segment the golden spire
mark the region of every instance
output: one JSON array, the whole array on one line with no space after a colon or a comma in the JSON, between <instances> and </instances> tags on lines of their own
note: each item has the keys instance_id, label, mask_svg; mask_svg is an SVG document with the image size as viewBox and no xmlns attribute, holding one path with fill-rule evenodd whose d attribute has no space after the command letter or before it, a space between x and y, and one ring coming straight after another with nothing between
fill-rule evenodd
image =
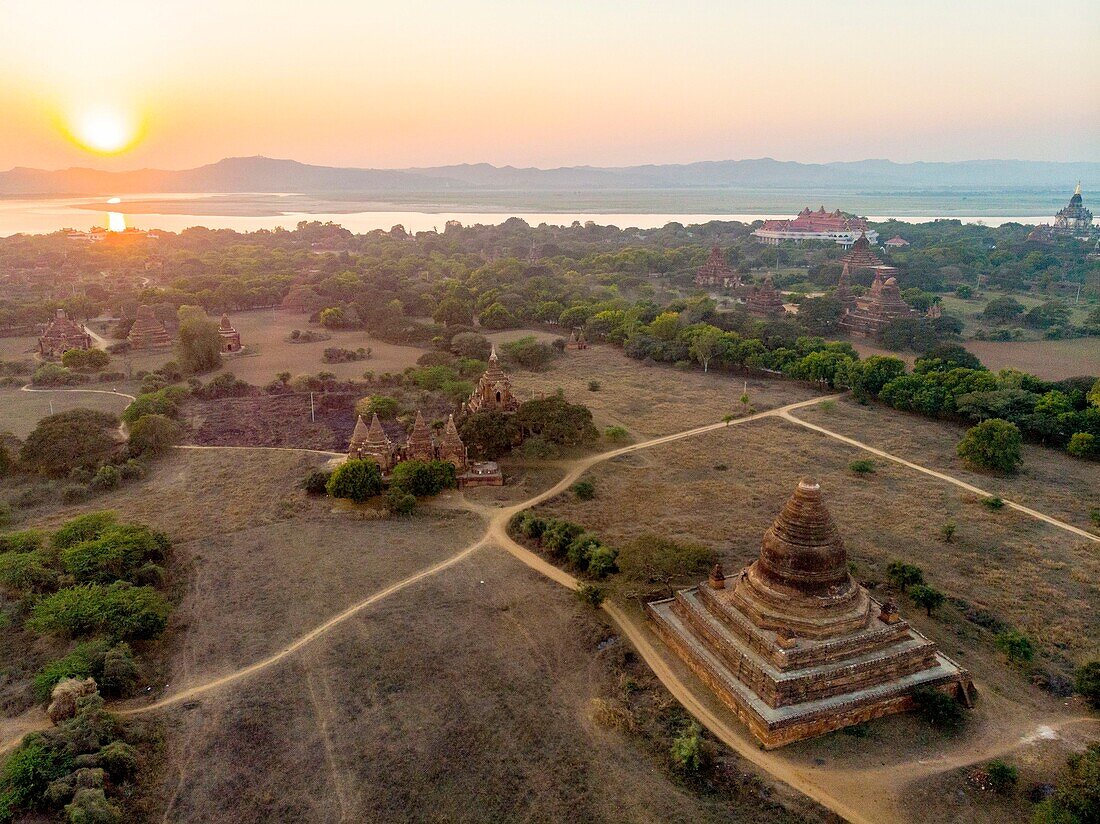
<instances>
[{"instance_id":1,"label":"golden spire","mask_svg":"<svg viewBox=\"0 0 1100 824\"><path fill-rule=\"evenodd\" d=\"M1074 194L1076 195L1080 195L1081 193L1081 186L1080 181L1078 181L1075 190Z\"/></svg>"}]
</instances>

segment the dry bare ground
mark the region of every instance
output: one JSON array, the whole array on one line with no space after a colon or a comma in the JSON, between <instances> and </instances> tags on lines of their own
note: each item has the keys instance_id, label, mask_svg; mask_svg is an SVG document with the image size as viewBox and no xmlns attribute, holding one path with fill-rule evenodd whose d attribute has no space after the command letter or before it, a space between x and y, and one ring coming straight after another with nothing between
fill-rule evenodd
<instances>
[{"instance_id":1,"label":"dry bare ground","mask_svg":"<svg viewBox=\"0 0 1100 824\"><path fill-rule=\"evenodd\" d=\"M1041 511L1087 530L1094 526L1089 514L1090 509L1100 507L1100 485L1096 482L1100 471L1097 464L1072 458L1059 450L1027 444L1023 449L1023 464L1018 474L979 473L969 470L956 453L956 446L965 434L965 427L951 422L931 420L878 405L861 405L849 399L842 399L831 409L803 409L796 415L801 419L864 442L914 462L938 469L1005 499L1020 500Z\"/></svg>"},{"instance_id":2,"label":"dry bare ground","mask_svg":"<svg viewBox=\"0 0 1100 824\"><path fill-rule=\"evenodd\" d=\"M15 387L0 388L0 432L9 431L17 437L24 438L32 431L41 418L51 414L51 403L54 414L77 408L91 409L118 414L130 403L127 398L105 392L91 392L64 390L27 392ZM114 384L93 384L88 388L110 390Z\"/></svg>"}]
</instances>

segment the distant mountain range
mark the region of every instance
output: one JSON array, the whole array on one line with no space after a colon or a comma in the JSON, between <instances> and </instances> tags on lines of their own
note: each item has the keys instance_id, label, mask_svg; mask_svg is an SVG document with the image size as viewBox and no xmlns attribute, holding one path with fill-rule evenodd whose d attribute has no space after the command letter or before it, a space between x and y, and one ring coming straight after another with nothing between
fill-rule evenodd
<instances>
[{"instance_id":1,"label":"distant mountain range","mask_svg":"<svg viewBox=\"0 0 1100 824\"><path fill-rule=\"evenodd\" d=\"M1078 179L1088 191L1100 187L1100 163L997 160L901 163L883 160L810 164L770 159L711 161L686 164L607 167L580 166L544 169L475 164L403 169L373 169L326 167L264 157L230 158L196 168L178 171L146 169L116 173L80 167L53 171L17 167L0 174L0 195L88 195L194 193L371 193L473 191L541 191L781 188L796 189L840 189L870 191L991 190L1050 190L1071 192Z\"/></svg>"}]
</instances>

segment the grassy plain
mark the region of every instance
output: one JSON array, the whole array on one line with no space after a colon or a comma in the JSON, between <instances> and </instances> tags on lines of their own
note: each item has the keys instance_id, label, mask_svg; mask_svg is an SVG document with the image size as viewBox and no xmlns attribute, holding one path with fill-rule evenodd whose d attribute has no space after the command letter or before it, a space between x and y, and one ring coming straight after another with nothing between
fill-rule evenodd
<instances>
[{"instance_id":1,"label":"grassy plain","mask_svg":"<svg viewBox=\"0 0 1100 824\"><path fill-rule=\"evenodd\" d=\"M27 360L32 358L37 350L37 337L0 337L0 360Z\"/></svg>"},{"instance_id":2,"label":"grassy plain","mask_svg":"<svg viewBox=\"0 0 1100 824\"><path fill-rule=\"evenodd\" d=\"M57 413L76 408L86 408L118 414L128 405L129 399L116 395L101 393L59 391L39 392L25 392L15 387L2 387L0 391L0 432L10 431L15 437L24 438L30 433L41 418L51 414L51 403L53 412ZM102 385L104 389L113 389L113 385Z\"/></svg>"}]
</instances>

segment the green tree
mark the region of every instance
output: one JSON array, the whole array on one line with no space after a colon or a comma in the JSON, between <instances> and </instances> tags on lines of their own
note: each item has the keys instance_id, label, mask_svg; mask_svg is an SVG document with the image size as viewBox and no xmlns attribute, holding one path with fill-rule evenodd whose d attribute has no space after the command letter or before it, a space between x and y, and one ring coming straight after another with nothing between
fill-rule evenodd
<instances>
[{"instance_id":1,"label":"green tree","mask_svg":"<svg viewBox=\"0 0 1100 824\"><path fill-rule=\"evenodd\" d=\"M461 427L461 438L474 456L480 459L494 459L506 453L520 441L520 433L513 416L493 411L479 411L466 418Z\"/></svg>"},{"instance_id":2,"label":"green tree","mask_svg":"<svg viewBox=\"0 0 1100 824\"><path fill-rule=\"evenodd\" d=\"M206 316L205 310L195 306L181 306L178 311L179 323L176 346L177 357L182 368L191 373L198 374L218 368L221 364L220 354L221 344L218 323Z\"/></svg>"},{"instance_id":3,"label":"green tree","mask_svg":"<svg viewBox=\"0 0 1100 824\"><path fill-rule=\"evenodd\" d=\"M445 489L457 487L455 466L449 462L409 460L400 463L393 469L390 487L418 497L427 497L436 495Z\"/></svg>"},{"instance_id":4,"label":"green tree","mask_svg":"<svg viewBox=\"0 0 1100 824\"><path fill-rule=\"evenodd\" d=\"M140 417L131 427L129 438L129 450L132 455L141 455L158 456L167 453L178 442L181 432L180 425L166 416L153 414Z\"/></svg>"},{"instance_id":5,"label":"green tree","mask_svg":"<svg viewBox=\"0 0 1100 824\"><path fill-rule=\"evenodd\" d=\"M998 759L987 763L985 771L992 789L999 794L1005 794L1018 783L1018 769Z\"/></svg>"},{"instance_id":6,"label":"green tree","mask_svg":"<svg viewBox=\"0 0 1100 824\"><path fill-rule=\"evenodd\" d=\"M901 590L904 594L909 586L924 584L923 572L920 567L897 560L889 563L887 567L887 574Z\"/></svg>"},{"instance_id":7,"label":"green tree","mask_svg":"<svg viewBox=\"0 0 1100 824\"><path fill-rule=\"evenodd\" d=\"M692 357L704 367L704 372L708 371L710 361L722 350L723 332L715 327L707 325L693 335L689 350Z\"/></svg>"},{"instance_id":8,"label":"green tree","mask_svg":"<svg viewBox=\"0 0 1100 824\"><path fill-rule=\"evenodd\" d=\"M994 418L980 423L970 429L957 447L957 453L968 464L974 467L1005 472L1015 472L1022 462L1021 447L1022 438L1019 428L1014 424L1004 420Z\"/></svg>"},{"instance_id":9,"label":"green tree","mask_svg":"<svg viewBox=\"0 0 1100 824\"><path fill-rule=\"evenodd\" d=\"M1071 756L1060 776L1053 796L1037 805L1033 814L1032 824L1094 824L1100 820L1100 742L1092 742L1084 752Z\"/></svg>"},{"instance_id":10,"label":"green tree","mask_svg":"<svg viewBox=\"0 0 1100 824\"><path fill-rule=\"evenodd\" d=\"M51 415L41 419L22 446L20 453L20 462L30 470L55 477L63 477L76 468L94 469L108 459L119 447L113 433L119 425L118 418L108 413L84 409L76 409Z\"/></svg>"},{"instance_id":11,"label":"green tree","mask_svg":"<svg viewBox=\"0 0 1100 824\"><path fill-rule=\"evenodd\" d=\"M1024 666L1030 663L1034 657L1034 646L1030 638L1017 630L1006 630L995 637L995 646L1003 652L1011 663L1017 666Z\"/></svg>"},{"instance_id":12,"label":"green tree","mask_svg":"<svg viewBox=\"0 0 1100 824\"><path fill-rule=\"evenodd\" d=\"M663 587L671 598L673 594L673 582L704 574L715 560L712 551L700 545L678 542L653 535L644 535L620 547L617 559L617 565L624 576L640 584L657 584Z\"/></svg>"},{"instance_id":13,"label":"green tree","mask_svg":"<svg viewBox=\"0 0 1100 824\"><path fill-rule=\"evenodd\" d=\"M912 691L912 697L917 714L927 722L938 728L949 730L954 730L961 726L964 720L960 706L954 698L932 687L918 687Z\"/></svg>"},{"instance_id":14,"label":"green tree","mask_svg":"<svg viewBox=\"0 0 1100 824\"><path fill-rule=\"evenodd\" d=\"M401 411L401 403L393 397L381 395L363 397L356 403L355 410L357 415L361 415L369 421L373 414L377 414L382 419L394 419Z\"/></svg>"},{"instance_id":15,"label":"green tree","mask_svg":"<svg viewBox=\"0 0 1100 824\"><path fill-rule=\"evenodd\" d=\"M382 475L377 463L373 460L349 459L334 470L327 484L327 492L331 497L351 500L360 503L382 491Z\"/></svg>"},{"instance_id":16,"label":"green tree","mask_svg":"<svg viewBox=\"0 0 1100 824\"><path fill-rule=\"evenodd\" d=\"M1079 432L1072 435L1067 445L1066 450L1069 455L1079 458L1089 458L1100 457L1100 440L1091 433Z\"/></svg>"},{"instance_id":17,"label":"green tree","mask_svg":"<svg viewBox=\"0 0 1100 824\"><path fill-rule=\"evenodd\" d=\"M673 767L680 772L692 776L698 776L705 768L709 761L701 726L696 721L691 721L674 740L670 750L670 757Z\"/></svg>"},{"instance_id":18,"label":"green tree","mask_svg":"<svg viewBox=\"0 0 1100 824\"><path fill-rule=\"evenodd\" d=\"M929 586L922 584L916 584L909 589L909 597L919 606L925 608L928 616L931 617L932 611L942 605L945 601L945 597L943 593Z\"/></svg>"},{"instance_id":19,"label":"green tree","mask_svg":"<svg viewBox=\"0 0 1100 824\"><path fill-rule=\"evenodd\" d=\"M1093 660L1078 667L1075 673L1075 686L1077 691L1093 709L1100 710L1100 660Z\"/></svg>"}]
</instances>

